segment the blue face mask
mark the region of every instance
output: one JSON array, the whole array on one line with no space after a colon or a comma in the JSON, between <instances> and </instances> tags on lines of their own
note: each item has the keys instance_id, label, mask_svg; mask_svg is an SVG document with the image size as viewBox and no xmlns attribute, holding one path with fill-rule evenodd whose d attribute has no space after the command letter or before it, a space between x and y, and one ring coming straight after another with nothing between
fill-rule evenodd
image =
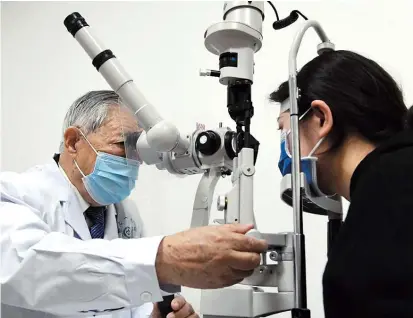
<instances>
[{"instance_id":1,"label":"blue face mask","mask_svg":"<svg viewBox=\"0 0 413 318\"><path fill-rule=\"evenodd\" d=\"M288 174L291 173L292 159L289 155L287 151L286 144L286 138L287 132L283 131L281 134L281 149L280 156L278 164L279 169L283 177L284 176Z\"/></svg>"},{"instance_id":2,"label":"blue face mask","mask_svg":"<svg viewBox=\"0 0 413 318\"><path fill-rule=\"evenodd\" d=\"M281 153L278 165L282 176L292 173L292 157L288 149L287 142L287 138L290 132L284 132L281 138ZM314 180L314 169L317 158L309 156L301 158L301 171L305 174L307 182L311 185ZM314 152L320 143L311 151Z\"/></svg>"},{"instance_id":3,"label":"blue face mask","mask_svg":"<svg viewBox=\"0 0 413 318\"><path fill-rule=\"evenodd\" d=\"M317 157L312 156L312 155L320 145L324 139L323 137L315 146L307 157L302 157L300 161L301 169L305 176L306 180L310 187L316 195L321 196L327 196L319 188L317 180L317 171L316 167ZM290 131L286 132L282 132L281 137L281 149L280 158L278 164L279 169L283 177L284 176L292 173L292 157L288 148L288 139ZM307 112L305 112L300 119L301 120Z\"/></svg>"},{"instance_id":4,"label":"blue face mask","mask_svg":"<svg viewBox=\"0 0 413 318\"><path fill-rule=\"evenodd\" d=\"M75 160L75 164L83 176L82 180L87 191L94 201L102 205L107 205L121 202L123 200L128 197L135 186L135 183L137 179L140 163L139 161L128 159L118 156L96 151L89 141L85 138L86 140L95 152L97 155L93 172L88 175L84 175Z\"/></svg>"}]
</instances>

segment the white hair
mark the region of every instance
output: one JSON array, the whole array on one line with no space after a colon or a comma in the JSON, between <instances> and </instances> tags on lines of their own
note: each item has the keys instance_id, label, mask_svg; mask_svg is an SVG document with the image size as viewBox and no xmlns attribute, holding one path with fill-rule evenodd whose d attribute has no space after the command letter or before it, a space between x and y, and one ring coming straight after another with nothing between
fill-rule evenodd
<instances>
[{"instance_id":1,"label":"white hair","mask_svg":"<svg viewBox=\"0 0 413 318\"><path fill-rule=\"evenodd\" d=\"M98 91L91 91L78 98L70 107L64 119L63 126L63 132L62 140L60 144L60 153L62 153L64 149L64 134L67 128L74 126L79 127L85 135L89 134L97 130L104 122L108 113L109 107L119 105L120 102L119 95L113 91L107 90L100 90Z\"/></svg>"}]
</instances>

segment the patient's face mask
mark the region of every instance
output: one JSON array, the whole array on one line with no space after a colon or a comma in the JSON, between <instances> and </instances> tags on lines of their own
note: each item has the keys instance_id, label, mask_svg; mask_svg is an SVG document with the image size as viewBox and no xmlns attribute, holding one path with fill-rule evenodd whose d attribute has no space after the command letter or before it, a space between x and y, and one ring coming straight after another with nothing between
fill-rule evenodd
<instances>
[{"instance_id":1,"label":"patient's face mask","mask_svg":"<svg viewBox=\"0 0 413 318\"><path fill-rule=\"evenodd\" d=\"M87 176L83 174L76 161L74 161L77 168L83 176L82 180L87 191L94 201L102 205L107 205L121 202L123 200L128 197L135 186L135 184L138 174L140 163L139 161L125 158L97 151L88 140L82 132L81 132L87 142L97 155L93 172Z\"/></svg>"},{"instance_id":2,"label":"patient's face mask","mask_svg":"<svg viewBox=\"0 0 413 318\"><path fill-rule=\"evenodd\" d=\"M328 196L319 189L317 179L317 165L316 165L318 158L313 155L325 138L321 138L312 149L308 155L301 158L300 165L301 163L301 170L304 174L307 182L310 186L315 195L320 196ZM281 132L281 152L279 161L278 165L282 176L292 173L292 160L291 151L292 147L291 136L291 130ZM298 119L300 120L312 109L310 108Z\"/></svg>"}]
</instances>

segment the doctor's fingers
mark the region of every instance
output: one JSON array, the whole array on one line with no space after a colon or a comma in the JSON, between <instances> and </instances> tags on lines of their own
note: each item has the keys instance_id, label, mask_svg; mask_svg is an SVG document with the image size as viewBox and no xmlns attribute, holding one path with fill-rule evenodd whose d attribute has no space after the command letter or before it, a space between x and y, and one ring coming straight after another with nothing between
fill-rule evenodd
<instances>
[{"instance_id":1,"label":"doctor's fingers","mask_svg":"<svg viewBox=\"0 0 413 318\"><path fill-rule=\"evenodd\" d=\"M266 251L268 247L267 241L263 240L257 239L253 237L241 234L235 233L233 233L231 237L233 238L231 242L231 245L232 249L237 251L244 252L250 252L261 253Z\"/></svg>"},{"instance_id":2,"label":"doctor's fingers","mask_svg":"<svg viewBox=\"0 0 413 318\"><path fill-rule=\"evenodd\" d=\"M172 310L176 312L183 308L187 303L186 299L183 297L177 294L171 303Z\"/></svg>"},{"instance_id":3,"label":"doctor's fingers","mask_svg":"<svg viewBox=\"0 0 413 318\"><path fill-rule=\"evenodd\" d=\"M227 262L228 266L232 269L243 271L248 271L253 270L260 265L261 259L261 255L257 253L245 252L231 251L227 258Z\"/></svg>"},{"instance_id":4,"label":"doctor's fingers","mask_svg":"<svg viewBox=\"0 0 413 318\"><path fill-rule=\"evenodd\" d=\"M250 224L242 224L233 223L229 224L225 224L220 226L220 229L227 231L241 234L245 234L250 230L254 228L254 225Z\"/></svg>"},{"instance_id":5,"label":"doctor's fingers","mask_svg":"<svg viewBox=\"0 0 413 318\"><path fill-rule=\"evenodd\" d=\"M169 313L167 316L167 318L186 318L194 314L195 313L193 308L190 304L186 302L178 311L173 310L175 311L173 313Z\"/></svg>"}]
</instances>

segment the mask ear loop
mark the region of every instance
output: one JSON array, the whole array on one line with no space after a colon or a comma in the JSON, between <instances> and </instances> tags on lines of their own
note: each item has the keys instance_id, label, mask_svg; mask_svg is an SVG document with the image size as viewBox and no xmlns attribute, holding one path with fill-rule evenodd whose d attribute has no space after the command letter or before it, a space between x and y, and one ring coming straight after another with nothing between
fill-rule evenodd
<instances>
[{"instance_id":1,"label":"mask ear loop","mask_svg":"<svg viewBox=\"0 0 413 318\"><path fill-rule=\"evenodd\" d=\"M86 141L94 151L96 154L97 156L98 154L98 153L95 148L94 148L90 142L86 137L82 131L83 130L78 129L79 131L85 139Z\"/></svg>"},{"instance_id":2,"label":"mask ear loop","mask_svg":"<svg viewBox=\"0 0 413 318\"><path fill-rule=\"evenodd\" d=\"M314 153L319 147L324 140L326 138L324 137L320 139L313 148L310 152L307 157L311 157ZM300 116L299 121L303 118L304 118L307 113L309 113L310 110L312 110L312 107L310 107Z\"/></svg>"},{"instance_id":3,"label":"mask ear loop","mask_svg":"<svg viewBox=\"0 0 413 318\"><path fill-rule=\"evenodd\" d=\"M308 155L308 157L311 157L314 153L319 147L323 141L324 141L325 137L322 137L316 144L314 147Z\"/></svg>"},{"instance_id":4,"label":"mask ear loop","mask_svg":"<svg viewBox=\"0 0 413 318\"><path fill-rule=\"evenodd\" d=\"M90 142L86 137L84 133L83 133L81 129L78 128L79 131L82 135L86 141L90 146L96 154L97 155L99 155L95 148L94 148ZM86 176L80 168L78 164L74 158L74 162L77 168L84 178L85 176L86 178Z\"/></svg>"},{"instance_id":5,"label":"mask ear loop","mask_svg":"<svg viewBox=\"0 0 413 318\"><path fill-rule=\"evenodd\" d=\"M287 154L290 158L292 158L291 153L289 150L289 145L290 147L288 140L288 136L290 135L291 131L291 129L286 132L285 133L285 150ZM305 115L311 111L312 107L310 107L299 117L299 121L303 119L305 116Z\"/></svg>"},{"instance_id":6,"label":"mask ear loop","mask_svg":"<svg viewBox=\"0 0 413 318\"><path fill-rule=\"evenodd\" d=\"M299 121L303 119L301 118L304 118L307 113L309 113L312 109L312 107L310 107L299 117Z\"/></svg>"},{"instance_id":7,"label":"mask ear loop","mask_svg":"<svg viewBox=\"0 0 413 318\"><path fill-rule=\"evenodd\" d=\"M312 156L314 153L319 147L324 140L326 138L324 137L318 141L307 157L307 158ZM307 114L314 108L310 107L299 117L299 121L307 115ZM288 141L288 136L291 132L291 130L289 130L286 134L286 147L285 147L287 152L290 156L291 157L290 153L289 153L287 145ZM323 196L328 197L332 197L336 195L336 193L329 195L330 194L325 194L319 190ZM312 172L315 176L317 178L317 174L316 170L312 171ZM313 169L316 167L312 166L312 170ZM317 179L316 181L318 183Z\"/></svg>"},{"instance_id":8,"label":"mask ear loop","mask_svg":"<svg viewBox=\"0 0 413 318\"><path fill-rule=\"evenodd\" d=\"M78 164L74 158L74 162L77 168L84 178L87 176L82 172L82 171L78 165Z\"/></svg>"}]
</instances>

